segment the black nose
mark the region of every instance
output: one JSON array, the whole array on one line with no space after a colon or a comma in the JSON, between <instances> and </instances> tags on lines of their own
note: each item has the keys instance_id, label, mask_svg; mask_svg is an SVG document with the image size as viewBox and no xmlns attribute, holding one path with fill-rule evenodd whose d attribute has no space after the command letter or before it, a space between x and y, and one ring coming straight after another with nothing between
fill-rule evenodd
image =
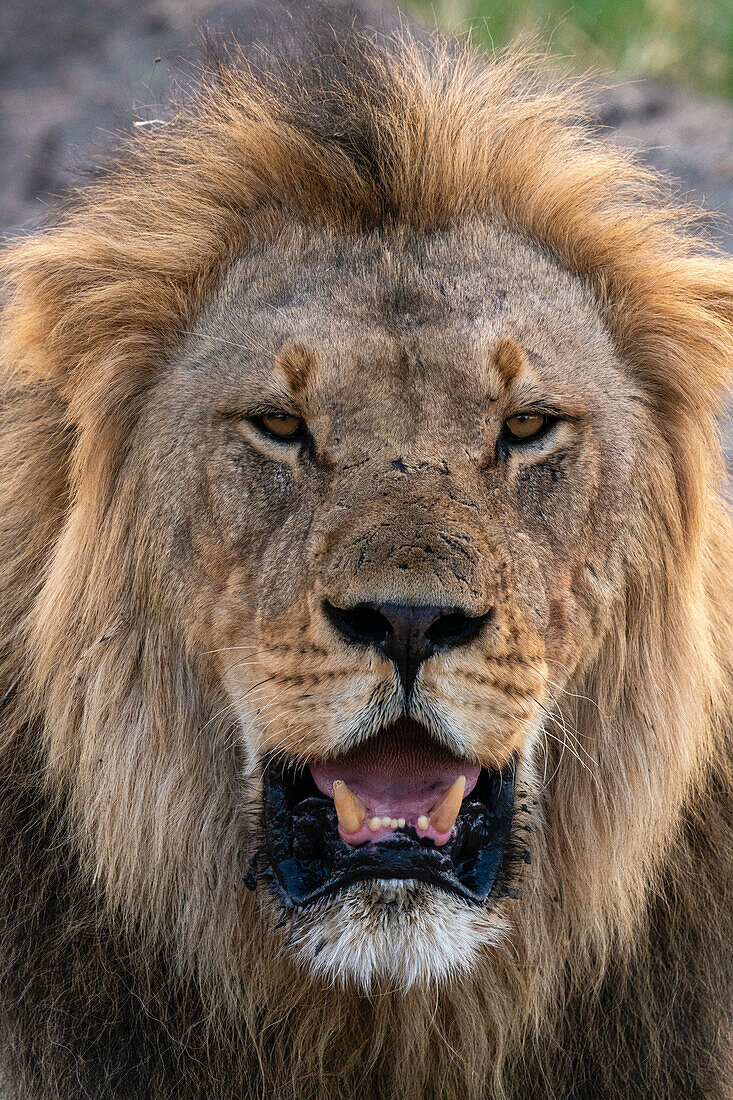
<instances>
[{"instance_id":1,"label":"black nose","mask_svg":"<svg viewBox=\"0 0 733 1100\"><path fill-rule=\"evenodd\" d=\"M421 662L435 653L468 643L476 638L491 612L480 616L470 616L460 609L430 605L361 604L351 608L338 608L324 600L323 610L331 624L350 642L378 649L395 662L406 693L409 697Z\"/></svg>"}]
</instances>

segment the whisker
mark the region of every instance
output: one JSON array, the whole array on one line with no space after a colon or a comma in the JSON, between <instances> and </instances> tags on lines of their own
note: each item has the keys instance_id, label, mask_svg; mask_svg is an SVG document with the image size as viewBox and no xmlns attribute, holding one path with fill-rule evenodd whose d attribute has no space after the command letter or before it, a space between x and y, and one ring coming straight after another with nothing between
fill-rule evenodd
<instances>
[{"instance_id":1,"label":"whisker","mask_svg":"<svg viewBox=\"0 0 733 1100\"><path fill-rule=\"evenodd\" d=\"M227 647L223 647L203 652L203 656L238 650L247 649L263 652L261 647L251 644L240 645Z\"/></svg>"},{"instance_id":2,"label":"whisker","mask_svg":"<svg viewBox=\"0 0 733 1100\"><path fill-rule=\"evenodd\" d=\"M594 782L599 783L595 774L573 749L571 745L564 739L557 738L551 733L545 729L545 736L553 740L562 746L562 750L560 760L553 775L550 780L551 783L560 767L566 749L591 776Z\"/></svg>"},{"instance_id":3,"label":"whisker","mask_svg":"<svg viewBox=\"0 0 733 1100\"><path fill-rule=\"evenodd\" d=\"M258 352L266 354L269 358L274 358L275 350L268 347L249 333L242 333L243 343L211 333L204 333L190 329L182 329L181 335L192 337L205 341L214 341L242 352Z\"/></svg>"},{"instance_id":4,"label":"whisker","mask_svg":"<svg viewBox=\"0 0 733 1100\"><path fill-rule=\"evenodd\" d=\"M569 727L564 714L558 703L550 693L550 697L556 709L556 715L549 711L541 702L537 700L538 705L552 722L560 722L564 736L570 736L579 752L582 752L593 766L597 766L597 762L590 754L581 743L579 732L573 727Z\"/></svg>"},{"instance_id":5,"label":"whisker","mask_svg":"<svg viewBox=\"0 0 733 1100\"><path fill-rule=\"evenodd\" d=\"M546 682L558 691L559 691L571 698L587 702L594 706L600 715L603 717L604 713L598 704L597 701L588 696L573 692L557 684L553 681L548 679Z\"/></svg>"}]
</instances>

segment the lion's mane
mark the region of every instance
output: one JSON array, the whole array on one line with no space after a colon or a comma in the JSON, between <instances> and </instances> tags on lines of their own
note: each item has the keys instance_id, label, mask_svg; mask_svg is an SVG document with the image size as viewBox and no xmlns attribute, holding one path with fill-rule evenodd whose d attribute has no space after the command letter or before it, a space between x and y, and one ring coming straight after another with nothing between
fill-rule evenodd
<instances>
[{"instance_id":1,"label":"lion's mane","mask_svg":"<svg viewBox=\"0 0 733 1100\"><path fill-rule=\"evenodd\" d=\"M64 210L49 229L10 248L5 259L0 504L1 877L0 986L3 1055L14 1097L398 1097L719 1098L730 1096L731 926L731 775L733 532L721 498L722 469L714 419L733 363L733 273L629 156L600 142L579 115L578 94L513 55L487 64L456 44L372 40L343 31L297 60L248 60L234 52L212 63L197 94L165 125L147 127L128 142L118 163ZM231 261L292 221L346 235L401 222L423 229L452 226L479 214L515 228L591 286L620 356L643 382L675 461L676 493L651 484L621 605L561 700L559 722L581 733L585 754L551 757L547 805L532 814L532 866L511 951L444 992L383 990L369 998L305 982L280 946L286 931L263 935L259 896L246 889L247 854L240 849L257 811L244 797L219 686L204 675L146 566L147 518L116 493L116 479L159 369Z\"/></svg>"}]
</instances>

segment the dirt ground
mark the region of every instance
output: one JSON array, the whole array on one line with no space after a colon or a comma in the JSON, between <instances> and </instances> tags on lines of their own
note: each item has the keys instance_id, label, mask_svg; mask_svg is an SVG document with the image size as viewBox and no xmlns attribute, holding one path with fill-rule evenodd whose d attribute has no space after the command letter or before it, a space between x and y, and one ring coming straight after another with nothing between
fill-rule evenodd
<instances>
[{"instance_id":1,"label":"dirt ground","mask_svg":"<svg viewBox=\"0 0 733 1100\"><path fill-rule=\"evenodd\" d=\"M287 28L291 16L307 7L307 0L285 3L269 0L0 0L0 234L23 232L41 220L64 190L78 181L78 167L94 159L95 150L106 145L112 132L129 128L133 122L161 116L171 87L190 78L179 57L195 58L200 27L207 26L220 33L267 40L273 29ZM636 148L643 159L671 177L682 194L709 212L706 227L723 248L733 253L733 103L700 99L672 87L630 81L597 91L598 120L613 139ZM395 23L394 9L369 0L347 2L358 17L365 12L382 27ZM733 430L729 424L725 432L733 470Z\"/></svg>"}]
</instances>

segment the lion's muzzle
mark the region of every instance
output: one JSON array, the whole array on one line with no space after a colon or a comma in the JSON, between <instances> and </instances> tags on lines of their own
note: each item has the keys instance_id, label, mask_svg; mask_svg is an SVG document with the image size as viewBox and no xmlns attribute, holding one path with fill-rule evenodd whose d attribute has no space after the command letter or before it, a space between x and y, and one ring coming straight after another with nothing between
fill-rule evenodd
<instances>
[{"instance_id":1,"label":"lion's muzzle","mask_svg":"<svg viewBox=\"0 0 733 1100\"><path fill-rule=\"evenodd\" d=\"M337 607L325 600L322 609L330 623L347 642L380 651L394 663L407 697L411 692L421 663L437 652L444 652L457 646L468 644L477 638L484 624L491 616L491 611L481 615L471 615L459 607L416 603L411 605L364 603L345 608Z\"/></svg>"}]
</instances>

